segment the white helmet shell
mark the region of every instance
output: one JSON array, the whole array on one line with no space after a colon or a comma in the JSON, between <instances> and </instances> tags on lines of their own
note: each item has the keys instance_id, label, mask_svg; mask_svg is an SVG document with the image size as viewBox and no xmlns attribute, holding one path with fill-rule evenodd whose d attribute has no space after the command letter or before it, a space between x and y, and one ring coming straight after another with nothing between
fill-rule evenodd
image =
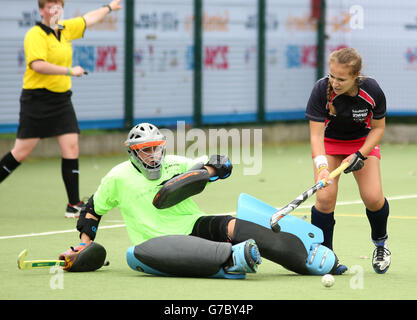
<instances>
[{"instance_id":1,"label":"white helmet shell","mask_svg":"<svg viewBox=\"0 0 417 320\"><path fill-rule=\"evenodd\" d=\"M140 123L132 128L128 134L127 139L125 142L126 151L130 160L141 172L148 180L155 180L161 178L161 170L166 148L166 137L161 133L157 127L149 123Z\"/></svg>"}]
</instances>

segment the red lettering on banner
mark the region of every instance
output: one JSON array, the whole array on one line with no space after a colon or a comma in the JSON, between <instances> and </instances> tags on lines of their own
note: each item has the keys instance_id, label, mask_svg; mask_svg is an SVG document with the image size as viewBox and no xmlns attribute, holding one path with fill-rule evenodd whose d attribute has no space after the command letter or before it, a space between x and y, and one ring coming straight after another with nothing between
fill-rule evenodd
<instances>
[{"instance_id":1,"label":"red lettering on banner","mask_svg":"<svg viewBox=\"0 0 417 320\"><path fill-rule=\"evenodd\" d=\"M117 71L117 64L116 60L117 48L116 46L112 46L102 47L98 46L100 47L97 47L97 55L96 70L99 71L110 71L112 72Z\"/></svg>"},{"instance_id":2,"label":"red lettering on banner","mask_svg":"<svg viewBox=\"0 0 417 320\"><path fill-rule=\"evenodd\" d=\"M222 47L220 47L220 54L222 59L222 63L219 66L220 69L228 69L228 61L227 57L228 51L228 47L226 46Z\"/></svg>"},{"instance_id":3,"label":"red lettering on banner","mask_svg":"<svg viewBox=\"0 0 417 320\"><path fill-rule=\"evenodd\" d=\"M314 45L310 45L312 46L302 46L302 54L301 61L303 66L317 67L317 62L316 53L317 47Z\"/></svg>"},{"instance_id":4,"label":"red lettering on banner","mask_svg":"<svg viewBox=\"0 0 417 320\"><path fill-rule=\"evenodd\" d=\"M228 46L214 46L216 47L207 46L206 48L205 46L205 51L204 66L208 68L219 69L223 70L228 69Z\"/></svg>"},{"instance_id":5,"label":"red lettering on banner","mask_svg":"<svg viewBox=\"0 0 417 320\"><path fill-rule=\"evenodd\" d=\"M113 47L108 47L110 52L110 63L108 67L108 71L117 71L117 64L116 60L117 48L116 46L111 46Z\"/></svg>"},{"instance_id":6,"label":"red lettering on banner","mask_svg":"<svg viewBox=\"0 0 417 320\"><path fill-rule=\"evenodd\" d=\"M204 66L207 67L214 67L214 64L217 53L217 48L207 47L205 49L205 55Z\"/></svg>"}]
</instances>

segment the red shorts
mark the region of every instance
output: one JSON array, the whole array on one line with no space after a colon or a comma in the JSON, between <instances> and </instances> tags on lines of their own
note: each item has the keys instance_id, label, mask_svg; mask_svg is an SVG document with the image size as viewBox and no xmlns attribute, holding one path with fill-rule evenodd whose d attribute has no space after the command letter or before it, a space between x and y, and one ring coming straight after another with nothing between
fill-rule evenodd
<instances>
[{"instance_id":1,"label":"red shorts","mask_svg":"<svg viewBox=\"0 0 417 320\"><path fill-rule=\"evenodd\" d=\"M354 153L360 149L364 143L366 137L358 139L352 140L338 140L324 137L324 143L326 154L331 155L349 155ZM380 150L379 145L376 145L372 151L367 156L375 156L379 159L381 159L381 154Z\"/></svg>"}]
</instances>

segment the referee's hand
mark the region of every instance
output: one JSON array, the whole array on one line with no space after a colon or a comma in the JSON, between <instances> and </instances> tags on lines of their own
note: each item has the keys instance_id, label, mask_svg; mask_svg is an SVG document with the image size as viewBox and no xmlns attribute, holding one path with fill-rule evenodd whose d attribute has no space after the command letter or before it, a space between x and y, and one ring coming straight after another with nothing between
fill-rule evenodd
<instances>
[{"instance_id":1,"label":"referee's hand","mask_svg":"<svg viewBox=\"0 0 417 320\"><path fill-rule=\"evenodd\" d=\"M76 66L71 69L71 76L75 76L80 77L83 75L84 75L85 71L81 66Z\"/></svg>"},{"instance_id":2,"label":"referee's hand","mask_svg":"<svg viewBox=\"0 0 417 320\"><path fill-rule=\"evenodd\" d=\"M122 0L114 0L109 3L111 4L109 4L112 9L112 11L116 11L121 9L123 7L120 5L121 1Z\"/></svg>"}]
</instances>

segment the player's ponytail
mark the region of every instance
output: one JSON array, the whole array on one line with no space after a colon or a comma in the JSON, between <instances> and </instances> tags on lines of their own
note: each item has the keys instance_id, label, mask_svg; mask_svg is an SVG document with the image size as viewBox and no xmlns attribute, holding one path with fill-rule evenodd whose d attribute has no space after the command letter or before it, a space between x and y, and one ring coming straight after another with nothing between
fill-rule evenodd
<instances>
[{"instance_id":1,"label":"player's ponytail","mask_svg":"<svg viewBox=\"0 0 417 320\"><path fill-rule=\"evenodd\" d=\"M331 98L333 90L332 86L330 82L331 81L328 81L327 90L327 98L329 110L330 115L335 116L336 114L336 110L332 102L331 103Z\"/></svg>"}]
</instances>

